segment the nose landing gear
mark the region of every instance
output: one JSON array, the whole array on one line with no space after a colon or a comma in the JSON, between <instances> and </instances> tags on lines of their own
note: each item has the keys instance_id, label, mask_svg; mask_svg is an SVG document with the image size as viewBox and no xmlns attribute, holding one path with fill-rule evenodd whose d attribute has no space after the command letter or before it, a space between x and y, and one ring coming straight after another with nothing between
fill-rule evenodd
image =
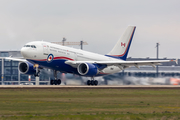
<instances>
[{"instance_id":1,"label":"nose landing gear","mask_svg":"<svg viewBox=\"0 0 180 120\"><path fill-rule=\"evenodd\" d=\"M36 71L36 73L34 73L36 84L37 85L39 85L39 77L40 73L39 66L38 64L35 64L34 67Z\"/></svg>"},{"instance_id":2,"label":"nose landing gear","mask_svg":"<svg viewBox=\"0 0 180 120\"><path fill-rule=\"evenodd\" d=\"M36 77L39 77L40 73L40 71L38 67L40 66L37 64L35 64L34 67L36 71L37 72L33 75Z\"/></svg>"}]
</instances>

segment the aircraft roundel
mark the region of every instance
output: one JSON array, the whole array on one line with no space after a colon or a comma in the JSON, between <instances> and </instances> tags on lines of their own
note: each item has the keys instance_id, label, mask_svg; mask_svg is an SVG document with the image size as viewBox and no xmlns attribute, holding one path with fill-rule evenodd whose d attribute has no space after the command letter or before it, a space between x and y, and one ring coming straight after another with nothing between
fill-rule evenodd
<instances>
[{"instance_id":1,"label":"aircraft roundel","mask_svg":"<svg viewBox=\"0 0 180 120\"><path fill-rule=\"evenodd\" d=\"M47 58L47 62L52 62L54 57L53 54L49 54Z\"/></svg>"}]
</instances>

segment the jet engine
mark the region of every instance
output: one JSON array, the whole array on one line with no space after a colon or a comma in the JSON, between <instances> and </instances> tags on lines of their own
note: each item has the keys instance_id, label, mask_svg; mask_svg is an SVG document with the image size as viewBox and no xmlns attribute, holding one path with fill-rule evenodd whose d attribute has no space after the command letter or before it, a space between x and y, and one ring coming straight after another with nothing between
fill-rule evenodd
<instances>
[{"instance_id":1,"label":"jet engine","mask_svg":"<svg viewBox=\"0 0 180 120\"><path fill-rule=\"evenodd\" d=\"M33 64L29 62L23 62L19 63L19 64L18 68L21 73L30 75L34 75L36 72L36 71Z\"/></svg>"},{"instance_id":2,"label":"jet engine","mask_svg":"<svg viewBox=\"0 0 180 120\"><path fill-rule=\"evenodd\" d=\"M83 63L79 64L77 68L78 72L80 75L89 76L93 76L97 75L98 71L97 67L94 65L90 63Z\"/></svg>"}]
</instances>

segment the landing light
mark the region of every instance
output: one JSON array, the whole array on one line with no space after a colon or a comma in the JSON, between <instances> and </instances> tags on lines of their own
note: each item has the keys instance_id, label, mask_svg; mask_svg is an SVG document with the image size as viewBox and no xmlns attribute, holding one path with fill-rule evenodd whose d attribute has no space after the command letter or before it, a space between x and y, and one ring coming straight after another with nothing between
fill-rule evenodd
<instances>
[{"instance_id":1,"label":"landing light","mask_svg":"<svg viewBox=\"0 0 180 120\"><path fill-rule=\"evenodd\" d=\"M34 64L34 67L37 68L40 66L38 64Z\"/></svg>"}]
</instances>

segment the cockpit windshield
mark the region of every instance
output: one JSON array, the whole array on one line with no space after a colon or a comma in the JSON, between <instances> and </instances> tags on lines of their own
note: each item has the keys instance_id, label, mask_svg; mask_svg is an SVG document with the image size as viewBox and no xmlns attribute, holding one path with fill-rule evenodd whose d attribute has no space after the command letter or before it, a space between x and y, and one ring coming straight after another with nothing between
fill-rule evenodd
<instances>
[{"instance_id":1,"label":"cockpit windshield","mask_svg":"<svg viewBox=\"0 0 180 120\"><path fill-rule=\"evenodd\" d=\"M36 48L36 46L35 45L31 45L31 48Z\"/></svg>"},{"instance_id":2,"label":"cockpit windshield","mask_svg":"<svg viewBox=\"0 0 180 120\"><path fill-rule=\"evenodd\" d=\"M37 47L34 45L24 45L24 47L28 47L35 48Z\"/></svg>"}]
</instances>

